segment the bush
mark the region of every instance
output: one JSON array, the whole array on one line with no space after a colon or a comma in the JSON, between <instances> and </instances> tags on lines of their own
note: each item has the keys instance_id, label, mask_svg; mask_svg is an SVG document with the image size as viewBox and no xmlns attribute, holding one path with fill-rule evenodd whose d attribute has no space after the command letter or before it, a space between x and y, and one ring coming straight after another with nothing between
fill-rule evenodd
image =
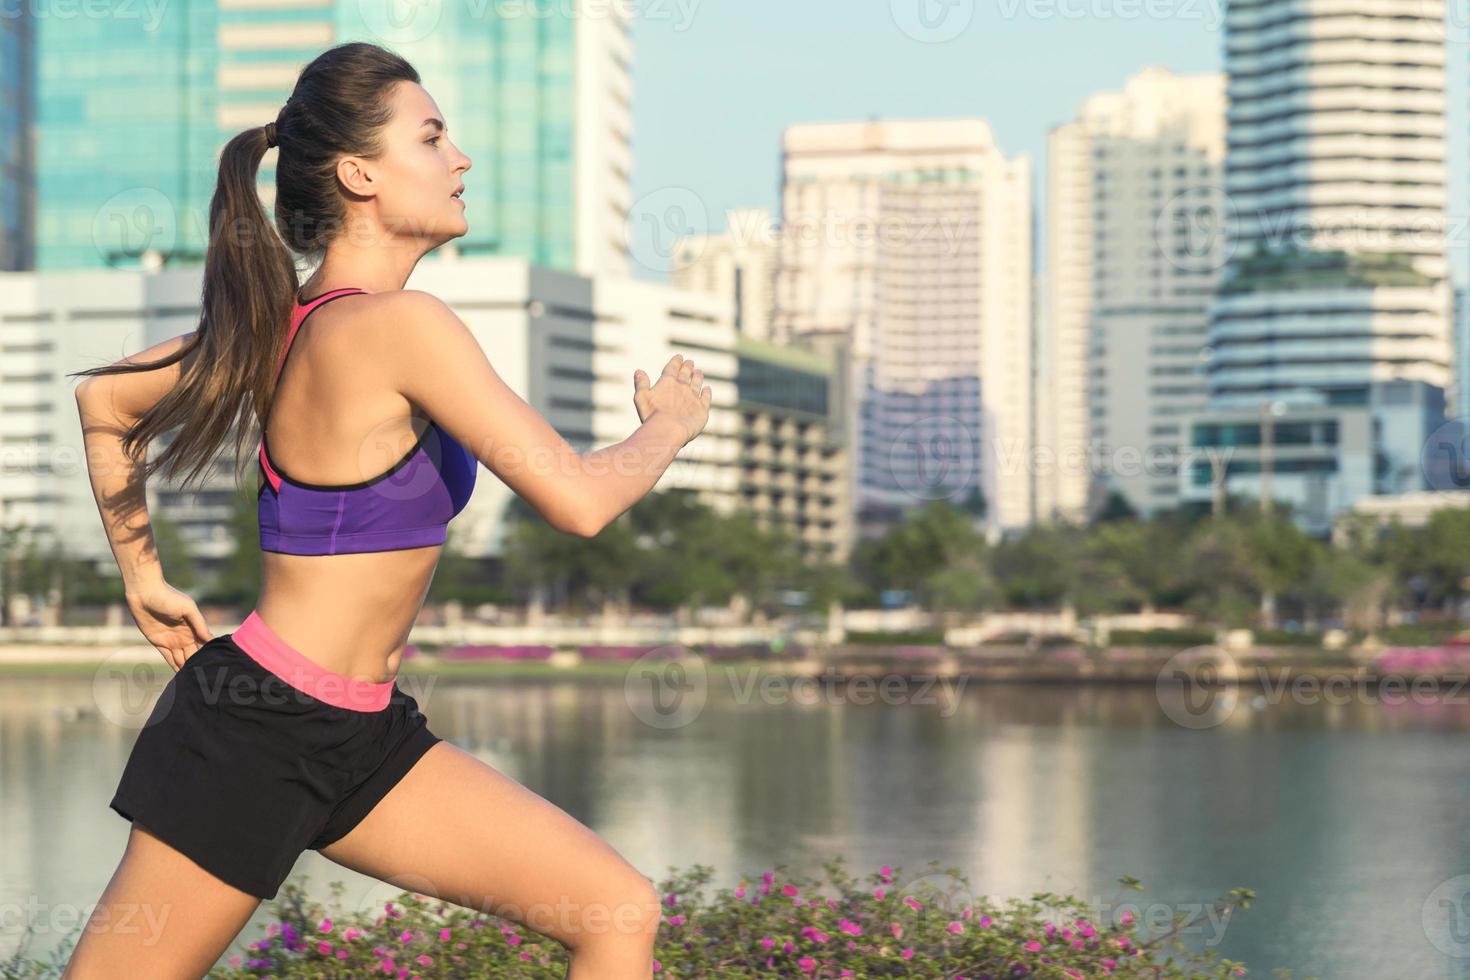
<instances>
[{"instance_id":1,"label":"bush","mask_svg":"<svg viewBox=\"0 0 1470 980\"><path fill-rule=\"evenodd\" d=\"M825 880L788 875L784 866L705 898L712 869L697 865L658 884L664 908L655 954L655 975L668 978L811 977L918 977L975 980L1021 977L1070 978L1234 978L1246 974L1241 964L1185 949L1178 935L1209 916L1225 916L1247 907L1254 894L1241 888L1192 918L1177 915L1173 928L1159 936L1145 935L1142 923L1125 912L1113 923L1102 922L1082 900L1041 893L1001 905L973 896L957 869L941 870L932 862L927 873L905 880L897 869L884 866L861 883L845 874L838 859L825 865ZM276 922L225 970L210 974L223 980L352 976L562 980L568 965L561 944L499 917L407 893L369 912L340 913L341 884L334 884L332 909L307 901L296 882L288 882L270 906ZM50 977L50 973L5 972L0 963L0 977ZM1138 881L1124 877L1123 885L1141 890Z\"/></svg>"},{"instance_id":2,"label":"bush","mask_svg":"<svg viewBox=\"0 0 1470 980\"><path fill-rule=\"evenodd\" d=\"M945 634L943 630L902 632L894 631L845 631L845 641L852 644L871 645L945 645Z\"/></svg>"},{"instance_id":3,"label":"bush","mask_svg":"<svg viewBox=\"0 0 1470 980\"><path fill-rule=\"evenodd\" d=\"M1121 630L1111 631L1108 636L1108 646L1170 646L1187 647L1213 645L1216 638L1214 629L1156 629L1143 631L1135 630Z\"/></svg>"}]
</instances>

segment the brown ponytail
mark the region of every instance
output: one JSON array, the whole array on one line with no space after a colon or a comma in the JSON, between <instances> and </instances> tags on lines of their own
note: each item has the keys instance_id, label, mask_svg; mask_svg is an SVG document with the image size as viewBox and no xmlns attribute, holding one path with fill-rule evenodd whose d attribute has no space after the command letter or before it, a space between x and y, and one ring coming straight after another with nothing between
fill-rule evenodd
<instances>
[{"instance_id":1,"label":"brown ponytail","mask_svg":"<svg viewBox=\"0 0 1470 980\"><path fill-rule=\"evenodd\" d=\"M337 160L348 154L372 157L381 152L380 133L391 117L390 90L399 81L419 82L419 74L406 60L376 45L354 41L326 50L303 69L289 99L274 122L238 133L222 149L217 185L209 207L209 239L204 263L200 323L191 341L167 357L151 362L117 363L71 373L71 377L153 370L180 362L185 365L175 386L123 434L122 449L135 460L153 439L176 428L177 436L144 467L144 480L161 469L172 479L185 469L184 486L203 474L232 432L237 465L247 433L256 439L274 393L274 369L282 351L298 280L295 254L318 262L345 221L345 204L336 175ZM255 187L260 161L272 145L279 146L273 228Z\"/></svg>"}]
</instances>

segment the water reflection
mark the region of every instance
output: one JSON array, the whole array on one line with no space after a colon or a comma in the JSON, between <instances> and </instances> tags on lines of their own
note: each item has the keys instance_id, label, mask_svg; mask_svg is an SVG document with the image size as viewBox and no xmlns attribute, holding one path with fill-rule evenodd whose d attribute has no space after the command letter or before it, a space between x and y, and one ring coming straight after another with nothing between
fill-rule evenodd
<instances>
[{"instance_id":1,"label":"water reflection","mask_svg":"<svg viewBox=\"0 0 1470 980\"><path fill-rule=\"evenodd\" d=\"M1470 976L1466 959L1447 956L1426 938L1424 903L1439 883L1470 870L1465 815L1470 799L1470 758L1463 751L1470 714L1463 691L1389 702L1351 687L1347 698L1255 697L1248 688L1213 728L1184 728L1169 718L1152 687L967 684L951 704L845 704L839 690L812 702L739 696L740 687L715 674L703 709L682 728L650 727L631 710L621 681L415 679L414 693L436 732L540 793L602 834L637 866L655 878L696 863L714 866L717 887L780 864L815 873L823 860L841 854L858 874L889 862L919 876L931 859L963 870L977 895L1024 895L1040 890L1068 892L1115 910L1121 901L1185 910L1241 884L1256 889L1259 901L1233 922L1200 929L1191 940L1248 962L1263 976L1278 965L1323 976ZM18 908L85 908L98 898L120 855L128 826L106 806L150 701L86 679L8 679L0 683L0 897L6 911L0 956L14 947ZM295 867L318 896L333 879L345 882L348 905L372 905L396 891L307 853ZM1117 887L1123 873L1144 879L1143 896ZM59 929L36 937L38 951L60 940Z\"/></svg>"}]
</instances>

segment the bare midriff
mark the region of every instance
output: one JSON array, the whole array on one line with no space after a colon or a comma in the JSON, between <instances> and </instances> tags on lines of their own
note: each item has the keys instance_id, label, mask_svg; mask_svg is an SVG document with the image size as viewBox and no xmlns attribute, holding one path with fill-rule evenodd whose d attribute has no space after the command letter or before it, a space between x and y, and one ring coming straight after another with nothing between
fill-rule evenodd
<instances>
[{"instance_id":1,"label":"bare midriff","mask_svg":"<svg viewBox=\"0 0 1470 980\"><path fill-rule=\"evenodd\" d=\"M294 555L262 551L262 591L255 608L262 619L288 644L312 661L332 671L351 678L381 682L393 679L398 670L404 645L423 604L442 546L434 546L381 552L329 555Z\"/></svg>"}]
</instances>

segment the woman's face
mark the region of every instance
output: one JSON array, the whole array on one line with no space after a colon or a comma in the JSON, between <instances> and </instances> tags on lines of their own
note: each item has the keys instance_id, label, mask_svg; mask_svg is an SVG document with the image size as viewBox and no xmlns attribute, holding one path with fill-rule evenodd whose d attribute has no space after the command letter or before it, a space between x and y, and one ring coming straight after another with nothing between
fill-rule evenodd
<instances>
[{"instance_id":1,"label":"woman's face","mask_svg":"<svg viewBox=\"0 0 1470 980\"><path fill-rule=\"evenodd\" d=\"M394 112L381 136L382 154L374 159L351 157L339 162L339 175L349 190L371 197L367 203L389 234L397 238L422 238L428 250L465 234L468 229L464 203L455 195L463 188L463 174L471 167L471 160L450 141L443 115L430 95L418 83L402 82L395 85L389 100Z\"/></svg>"}]
</instances>

